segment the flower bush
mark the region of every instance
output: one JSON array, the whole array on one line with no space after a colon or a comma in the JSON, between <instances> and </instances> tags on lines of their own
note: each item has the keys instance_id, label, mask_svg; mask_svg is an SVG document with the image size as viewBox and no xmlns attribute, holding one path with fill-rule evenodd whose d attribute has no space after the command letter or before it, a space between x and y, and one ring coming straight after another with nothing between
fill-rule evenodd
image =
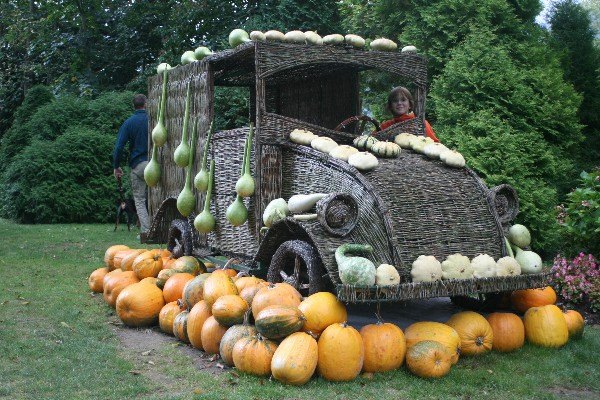
<instances>
[{"instance_id":1,"label":"flower bush","mask_svg":"<svg viewBox=\"0 0 600 400\"><path fill-rule=\"evenodd\" d=\"M552 269L553 285L557 293L562 299L564 303L571 305L589 303L590 309L594 312L600 311L600 267L597 261L592 254L579 253L581 254L570 260L560 255L556 256Z\"/></svg>"}]
</instances>

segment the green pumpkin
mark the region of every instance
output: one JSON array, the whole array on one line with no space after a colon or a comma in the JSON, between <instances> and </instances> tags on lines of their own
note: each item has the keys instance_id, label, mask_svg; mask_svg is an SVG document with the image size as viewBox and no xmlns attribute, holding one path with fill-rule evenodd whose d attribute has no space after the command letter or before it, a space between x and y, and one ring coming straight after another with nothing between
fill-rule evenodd
<instances>
[{"instance_id":1,"label":"green pumpkin","mask_svg":"<svg viewBox=\"0 0 600 400\"><path fill-rule=\"evenodd\" d=\"M376 138L369 135L362 135L357 137L353 140L353 144L357 149L362 150L370 150L374 144L378 143L379 142Z\"/></svg>"}]
</instances>

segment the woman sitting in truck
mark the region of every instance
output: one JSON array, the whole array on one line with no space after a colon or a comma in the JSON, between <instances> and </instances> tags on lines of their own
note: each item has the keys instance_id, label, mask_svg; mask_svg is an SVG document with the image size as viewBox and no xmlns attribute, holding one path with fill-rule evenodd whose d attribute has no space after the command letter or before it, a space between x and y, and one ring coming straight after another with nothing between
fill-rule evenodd
<instances>
[{"instance_id":1,"label":"woman sitting in truck","mask_svg":"<svg viewBox=\"0 0 600 400\"><path fill-rule=\"evenodd\" d=\"M391 112L393 116L393 119L385 121L379 127L383 130L397 123L412 119L416 117L413 111L414 102L410 91L404 87L399 86L392 89L388 96L387 103L387 110ZM436 142L440 142L436 136L429 122L425 120L425 134Z\"/></svg>"}]
</instances>

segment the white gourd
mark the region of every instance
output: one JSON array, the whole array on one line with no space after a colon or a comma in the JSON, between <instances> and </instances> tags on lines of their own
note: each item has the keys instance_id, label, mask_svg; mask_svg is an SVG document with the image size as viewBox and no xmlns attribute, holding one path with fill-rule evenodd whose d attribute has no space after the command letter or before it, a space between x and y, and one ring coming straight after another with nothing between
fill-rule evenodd
<instances>
[{"instance_id":1,"label":"white gourd","mask_svg":"<svg viewBox=\"0 0 600 400\"><path fill-rule=\"evenodd\" d=\"M265 33L264 33L261 31L251 31L249 35L250 39L254 41L266 41Z\"/></svg>"},{"instance_id":2,"label":"white gourd","mask_svg":"<svg viewBox=\"0 0 600 400\"><path fill-rule=\"evenodd\" d=\"M265 37L266 41L278 41L282 42L285 41L285 37L284 33L281 32L276 30L270 30L266 32L265 33Z\"/></svg>"},{"instance_id":3,"label":"white gourd","mask_svg":"<svg viewBox=\"0 0 600 400\"><path fill-rule=\"evenodd\" d=\"M474 275L474 271L469 258L459 253L457 253L448 256L441 264L442 272L442 279L471 279Z\"/></svg>"},{"instance_id":4,"label":"white gourd","mask_svg":"<svg viewBox=\"0 0 600 400\"><path fill-rule=\"evenodd\" d=\"M464 157L458 151L452 150L448 150L440 153L440 159L448 166L456 168L460 168L464 167L466 163Z\"/></svg>"},{"instance_id":5,"label":"white gourd","mask_svg":"<svg viewBox=\"0 0 600 400\"><path fill-rule=\"evenodd\" d=\"M328 137L320 137L318 136L311 141L311 147L317 150L328 154L332 149L338 146L338 144L332 139Z\"/></svg>"},{"instance_id":6,"label":"white gourd","mask_svg":"<svg viewBox=\"0 0 600 400\"><path fill-rule=\"evenodd\" d=\"M417 52L417 48L416 47L412 45L407 45L409 46L404 46L401 50L402 53L415 53Z\"/></svg>"},{"instance_id":7,"label":"white gourd","mask_svg":"<svg viewBox=\"0 0 600 400\"><path fill-rule=\"evenodd\" d=\"M428 157L434 159L439 159L441 153L447 150L448 150L447 147L442 144L438 142L434 142L426 145L423 150L423 154L424 154Z\"/></svg>"},{"instance_id":8,"label":"white gourd","mask_svg":"<svg viewBox=\"0 0 600 400\"><path fill-rule=\"evenodd\" d=\"M400 276L397 270L393 265L387 264L382 264L377 267L376 272L376 277L375 284L379 286L387 286L398 285L400 282Z\"/></svg>"},{"instance_id":9,"label":"white gourd","mask_svg":"<svg viewBox=\"0 0 600 400\"><path fill-rule=\"evenodd\" d=\"M340 145L330 150L329 155L335 158L340 159L347 162L349 157L353 154L360 152L355 148L351 146L347 145Z\"/></svg>"},{"instance_id":10,"label":"white gourd","mask_svg":"<svg viewBox=\"0 0 600 400\"><path fill-rule=\"evenodd\" d=\"M323 44L323 40L321 36L317 33L313 31L306 31L305 33L306 43L312 45L321 45Z\"/></svg>"},{"instance_id":11,"label":"white gourd","mask_svg":"<svg viewBox=\"0 0 600 400\"><path fill-rule=\"evenodd\" d=\"M373 153L381 157L388 158L393 158L398 156L401 150L399 145L393 142L383 141L379 141L372 146L370 150Z\"/></svg>"},{"instance_id":12,"label":"white gourd","mask_svg":"<svg viewBox=\"0 0 600 400\"><path fill-rule=\"evenodd\" d=\"M542 260L540 256L536 253L532 251L525 251L515 246L515 258L520 265L522 274L534 274L542 272Z\"/></svg>"},{"instance_id":13,"label":"white gourd","mask_svg":"<svg viewBox=\"0 0 600 400\"><path fill-rule=\"evenodd\" d=\"M373 169L377 167L379 162L377 158L372 154L368 152L359 152L352 155L348 158L348 163L354 167L361 171L368 171Z\"/></svg>"},{"instance_id":14,"label":"white gourd","mask_svg":"<svg viewBox=\"0 0 600 400\"><path fill-rule=\"evenodd\" d=\"M317 138L318 136L311 132L307 130L301 129L294 129L290 134L290 140L295 143L303 145L310 145L313 139Z\"/></svg>"},{"instance_id":15,"label":"white gourd","mask_svg":"<svg viewBox=\"0 0 600 400\"><path fill-rule=\"evenodd\" d=\"M411 146L412 150L418 153L423 153L425 147L429 144L434 143L432 138L421 136L416 136L415 138L411 139Z\"/></svg>"},{"instance_id":16,"label":"white gourd","mask_svg":"<svg viewBox=\"0 0 600 400\"><path fill-rule=\"evenodd\" d=\"M395 136L394 142L400 146L402 148L408 149L412 149L411 142L411 140L413 140L417 137L413 134L412 134L404 132L399 134Z\"/></svg>"},{"instance_id":17,"label":"white gourd","mask_svg":"<svg viewBox=\"0 0 600 400\"><path fill-rule=\"evenodd\" d=\"M331 35L327 35L322 38L323 42L323 44L328 45L339 45L344 43L344 38L345 37L340 34L329 34Z\"/></svg>"},{"instance_id":18,"label":"white gourd","mask_svg":"<svg viewBox=\"0 0 600 400\"><path fill-rule=\"evenodd\" d=\"M412 263L411 276L413 282L428 282L437 281L442 279L442 272L441 263L433 256L429 256L421 255Z\"/></svg>"},{"instance_id":19,"label":"white gourd","mask_svg":"<svg viewBox=\"0 0 600 400\"><path fill-rule=\"evenodd\" d=\"M497 266L496 263L492 257L486 254L479 254L471 260L471 265L473 269L473 273L475 278L484 278L497 276L496 275Z\"/></svg>"},{"instance_id":20,"label":"white gourd","mask_svg":"<svg viewBox=\"0 0 600 400\"><path fill-rule=\"evenodd\" d=\"M365 40L361 36L353 34L346 34L344 38L346 43L356 48L363 48L365 45Z\"/></svg>"},{"instance_id":21,"label":"white gourd","mask_svg":"<svg viewBox=\"0 0 600 400\"><path fill-rule=\"evenodd\" d=\"M385 38L380 38L373 40L370 44L370 48L374 50L381 51L393 51L397 49L397 44L393 41L389 39Z\"/></svg>"},{"instance_id":22,"label":"white gourd","mask_svg":"<svg viewBox=\"0 0 600 400\"><path fill-rule=\"evenodd\" d=\"M500 277L521 275L521 266L514 257L506 256L499 259L496 263L497 268L496 271L496 276Z\"/></svg>"},{"instance_id":23,"label":"white gourd","mask_svg":"<svg viewBox=\"0 0 600 400\"><path fill-rule=\"evenodd\" d=\"M294 31L287 32L284 36L285 41L289 43L302 44L304 44L306 40L306 37L304 32L298 30L294 30Z\"/></svg>"}]
</instances>

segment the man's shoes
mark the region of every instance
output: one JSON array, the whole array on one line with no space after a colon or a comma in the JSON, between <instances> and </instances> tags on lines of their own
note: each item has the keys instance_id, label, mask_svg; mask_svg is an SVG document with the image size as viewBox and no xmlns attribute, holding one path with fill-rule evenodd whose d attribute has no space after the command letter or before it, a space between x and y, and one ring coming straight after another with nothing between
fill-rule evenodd
<instances>
[{"instance_id":1,"label":"man's shoes","mask_svg":"<svg viewBox=\"0 0 600 400\"><path fill-rule=\"evenodd\" d=\"M138 240L140 240L140 243L146 243L148 236L147 232L141 232L138 236Z\"/></svg>"}]
</instances>

